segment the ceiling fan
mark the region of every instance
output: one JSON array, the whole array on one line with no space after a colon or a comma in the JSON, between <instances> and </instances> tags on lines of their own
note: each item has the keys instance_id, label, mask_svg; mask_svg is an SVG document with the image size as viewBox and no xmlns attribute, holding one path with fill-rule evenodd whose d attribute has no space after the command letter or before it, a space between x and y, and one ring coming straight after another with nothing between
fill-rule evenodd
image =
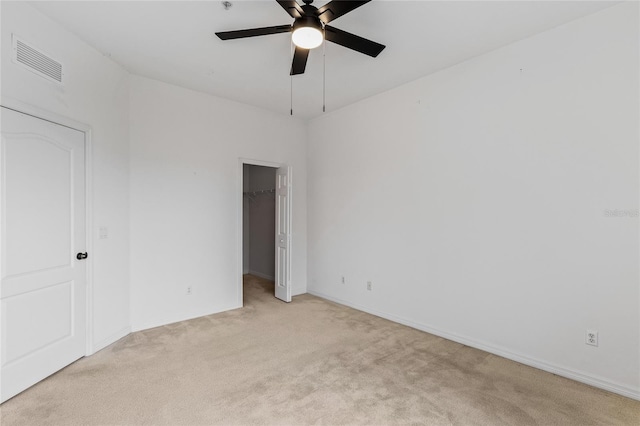
<instances>
[{"instance_id":1,"label":"ceiling fan","mask_svg":"<svg viewBox=\"0 0 640 426\"><path fill-rule=\"evenodd\" d=\"M304 73L308 56L309 50L320 46L324 39L375 58L386 46L328 25L327 24L337 18L367 3L372 0L357 1L353 0L334 0L318 8L312 6L313 0L303 0L305 4L301 5L294 0L276 0L280 5L294 20L293 24L257 28L233 31L216 32L217 37L224 40L243 38L289 32L292 32L292 40L295 46L290 75L296 75Z\"/></svg>"}]
</instances>

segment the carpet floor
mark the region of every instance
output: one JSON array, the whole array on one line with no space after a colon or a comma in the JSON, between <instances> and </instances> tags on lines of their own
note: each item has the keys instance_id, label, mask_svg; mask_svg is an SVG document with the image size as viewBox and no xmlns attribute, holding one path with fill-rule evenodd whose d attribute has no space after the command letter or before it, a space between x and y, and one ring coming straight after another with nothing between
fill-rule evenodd
<instances>
[{"instance_id":1,"label":"carpet floor","mask_svg":"<svg viewBox=\"0 0 640 426\"><path fill-rule=\"evenodd\" d=\"M245 308L130 334L91 357L81 359L0 406L1 426L24 425L255 425L357 424L378 425L406 424L463 425L640 425L640 402L600 390L309 295L296 296L290 305L273 298L273 282L245 275Z\"/></svg>"}]
</instances>

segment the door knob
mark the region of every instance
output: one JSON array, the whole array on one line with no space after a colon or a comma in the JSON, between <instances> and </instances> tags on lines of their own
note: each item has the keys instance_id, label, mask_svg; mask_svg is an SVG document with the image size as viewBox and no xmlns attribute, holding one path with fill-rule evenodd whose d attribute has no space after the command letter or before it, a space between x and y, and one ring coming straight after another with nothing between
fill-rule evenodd
<instances>
[{"instance_id":1,"label":"door knob","mask_svg":"<svg viewBox=\"0 0 640 426\"><path fill-rule=\"evenodd\" d=\"M86 252L84 253L77 253L76 259L77 258L78 260L82 260L87 258L88 257L88 253Z\"/></svg>"}]
</instances>

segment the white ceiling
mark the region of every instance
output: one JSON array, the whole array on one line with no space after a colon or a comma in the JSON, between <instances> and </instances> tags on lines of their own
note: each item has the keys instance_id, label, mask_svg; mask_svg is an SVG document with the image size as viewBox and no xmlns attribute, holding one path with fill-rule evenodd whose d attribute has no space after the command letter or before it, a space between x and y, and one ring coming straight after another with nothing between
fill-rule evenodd
<instances>
[{"instance_id":1,"label":"white ceiling","mask_svg":"<svg viewBox=\"0 0 640 426\"><path fill-rule=\"evenodd\" d=\"M289 73L291 58L290 35L286 33L238 40L220 41L213 32L286 24L293 20L274 0L232 0L233 6L227 12L218 0L204 1L75 1L31 2L35 7L120 64L132 73L282 113L289 114L291 80ZM375 59L331 43L326 45L326 102L328 112L460 62L613 5L611 1L534 1L421 1L375 0L333 21L331 25L384 44L388 47ZM311 52L305 74L293 77L293 114L306 119L322 114L322 47ZM318 0L313 5L318 7L328 1Z\"/></svg>"}]
</instances>

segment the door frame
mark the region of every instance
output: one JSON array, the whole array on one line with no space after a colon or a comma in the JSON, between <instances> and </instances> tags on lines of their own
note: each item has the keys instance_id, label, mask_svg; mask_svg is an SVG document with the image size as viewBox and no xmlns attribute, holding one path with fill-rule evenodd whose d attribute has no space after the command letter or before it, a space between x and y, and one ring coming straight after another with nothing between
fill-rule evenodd
<instances>
[{"instance_id":1,"label":"door frame","mask_svg":"<svg viewBox=\"0 0 640 426\"><path fill-rule=\"evenodd\" d=\"M82 132L84 136L85 154L84 158L85 166L85 235L87 252L93 253L93 213L93 201L92 178L93 174L92 159L92 126L59 114L46 110L14 98L3 96L0 100L0 106L23 114ZM87 259L85 280L86 284L86 294L85 307L86 323L85 346L85 356L91 355L95 352L94 347L93 318L93 256L90 255Z\"/></svg>"},{"instance_id":2,"label":"door frame","mask_svg":"<svg viewBox=\"0 0 640 426\"><path fill-rule=\"evenodd\" d=\"M237 201L237 268L236 266L238 280L237 283L237 307L243 307L243 248L244 244L243 239L243 196L244 188L243 184L244 177L243 170L245 165L251 165L269 167L277 169L283 167L287 167L289 176L289 182L292 187L292 166L282 163L251 159L240 157L238 165L238 181L239 183L237 191L238 196ZM288 204L288 213L289 222L292 223L293 200L292 197ZM288 248L289 252L289 259L293 256L291 238L290 239ZM292 285L291 279L288 285ZM290 270L293 265L289 265Z\"/></svg>"}]
</instances>

